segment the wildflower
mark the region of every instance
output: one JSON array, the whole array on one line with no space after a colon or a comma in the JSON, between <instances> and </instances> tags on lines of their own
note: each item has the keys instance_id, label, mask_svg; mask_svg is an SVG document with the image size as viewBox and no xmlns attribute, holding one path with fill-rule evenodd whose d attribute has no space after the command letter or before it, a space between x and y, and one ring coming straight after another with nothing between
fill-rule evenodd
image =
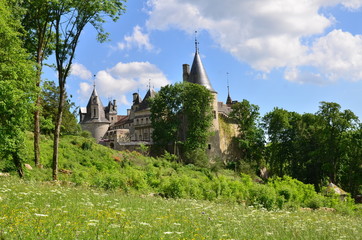
<instances>
[{"instance_id":1,"label":"wildflower","mask_svg":"<svg viewBox=\"0 0 362 240\"><path fill-rule=\"evenodd\" d=\"M35 216L43 217L47 217L49 215L44 214L41 214L35 213Z\"/></svg>"},{"instance_id":2,"label":"wildflower","mask_svg":"<svg viewBox=\"0 0 362 240\"><path fill-rule=\"evenodd\" d=\"M152 226L148 223L144 222L140 222L141 225Z\"/></svg>"},{"instance_id":3,"label":"wildflower","mask_svg":"<svg viewBox=\"0 0 362 240\"><path fill-rule=\"evenodd\" d=\"M120 225L116 224L113 224L109 225L109 228L120 228Z\"/></svg>"}]
</instances>

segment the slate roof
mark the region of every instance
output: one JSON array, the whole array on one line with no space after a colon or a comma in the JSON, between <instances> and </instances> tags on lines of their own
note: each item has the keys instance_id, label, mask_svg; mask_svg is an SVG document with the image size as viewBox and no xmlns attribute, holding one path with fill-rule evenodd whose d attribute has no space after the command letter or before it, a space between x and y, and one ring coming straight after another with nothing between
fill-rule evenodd
<instances>
[{"instance_id":1,"label":"slate roof","mask_svg":"<svg viewBox=\"0 0 362 240\"><path fill-rule=\"evenodd\" d=\"M209 90L216 93L216 92L213 88L209 80L208 76L204 67L202 63L201 59L199 55L198 50L196 50L190 73L189 76L188 81L192 83L198 84L204 86Z\"/></svg>"},{"instance_id":2,"label":"slate roof","mask_svg":"<svg viewBox=\"0 0 362 240\"><path fill-rule=\"evenodd\" d=\"M146 109L150 107L149 99L154 97L155 95L155 91L153 89L149 89L146 94L144 98L140 104L138 111Z\"/></svg>"},{"instance_id":3,"label":"slate roof","mask_svg":"<svg viewBox=\"0 0 362 240\"><path fill-rule=\"evenodd\" d=\"M105 116L105 111L102 103L99 97L95 87L94 88L88 103L87 106L85 115L83 120L82 123L94 122L105 123L110 123L108 119ZM95 104L98 108L98 115L95 119L94 116L92 119L92 105L94 106Z\"/></svg>"}]
</instances>

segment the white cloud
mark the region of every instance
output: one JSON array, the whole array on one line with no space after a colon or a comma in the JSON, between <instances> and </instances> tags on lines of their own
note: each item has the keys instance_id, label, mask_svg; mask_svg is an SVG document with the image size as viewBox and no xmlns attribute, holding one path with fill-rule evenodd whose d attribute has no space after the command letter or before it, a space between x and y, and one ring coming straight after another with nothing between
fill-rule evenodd
<instances>
[{"instance_id":1,"label":"white cloud","mask_svg":"<svg viewBox=\"0 0 362 240\"><path fill-rule=\"evenodd\" d=\"M122 50L126 49L130 49L134 47L138 48L139 49L144 49L148 51L150 51L154 49L153 45L150 43L149 36L148 34L143 33L141 27L137 25L133 28L133 32L132 35L128 35L124 37L124 42L119 42L118 44L118 48Z\"/></svg>"},{"instance_id":2,"label":"white cloud","mask_svg":"<svg viewBox=\"0 0 362 240\"><path fill-rule=\"evenodd\" d=\"M77 76L78 77L84 80L86 80L91 79L92 75L92 74L84 65L77 63L73 63L71 67L71 75Z\"/></svg>"},{"instance_id":3,"label":"white cloud","mask_svg":"<svg viewBox=\"0 0 362 240\"><path fill-rule=\"evenodd\" d=\"M92 87L89 83L85 82L81 82L79 85L79 90L77 91L79 98L85 102L89 99L92 89Z\"/></svg>"},{"instance_id":4,"label":"white cloud","mask_svg":"<svg viewBox=\"0 0 362 240\"><path fill-rule=\"evenodd\" d=\"M119 62L113 67L109 69L99 71L96 75L95 84L96 82L96 88L99 95L104 98L115 98L119 104L131 105L127 98L132 99L132 93L137 91L139 89L146 91L149 87L149 82L151 82L151 87L159 88L170 83L160 69L156 66L148 62L135 62L125 63ZM87 83L80 83L80 95L86 98L83 99L88 102L92 87Z\"/></svg>"},{"instance_id":5,"label":"white cloud","mask_svg":"<svg viewBox=\"0 0 362 240\"><path fill-rule=\"evenodd\" d=\"M206 30L220 47L227 51L239 60L248 63L255 69L267 73L277 68L285 68L285 78L291 81L301 82L314 82L318 83L335 81L341 78L354 81L362 80L361 70L362 66L360 60L362 48L361 37L339 30L326 31L335 24L336 20L331 14L327 16L323 14L324 7L337 7L341 5L350 10L359 10L362 6L362 0L229 0L221 1L217 0L148 0L149 18L146 24L148 30L167 30L171 28L180 29L190 34L197 30ZM306 74L306 65L314 70ZM337 61L332 60L337 57Z\"/></svg>"}]
</instances>

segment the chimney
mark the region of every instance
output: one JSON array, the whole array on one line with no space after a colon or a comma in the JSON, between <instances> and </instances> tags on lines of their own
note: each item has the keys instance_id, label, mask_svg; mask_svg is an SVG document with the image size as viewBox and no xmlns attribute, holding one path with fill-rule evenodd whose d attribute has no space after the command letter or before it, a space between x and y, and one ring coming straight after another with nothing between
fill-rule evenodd
<instances>
[{"instance_id":1,"label":"chimney","mask_svg":"<svg viewBox=\"0 0 362 240\"><path fill-rule=\"evenodd\" d=\"M138 99L139 98L138 93L133 93L133 103L135 103Z\"/></svg>"},{"instance_id":2,"label":"chimney","mask_svg":"<svg viewBox=\"0 0 362 240\"><path fill-rule=\"evenodd\" d=\"M184 82L188 81L188 80L190 73L190 68L189 64L183 64L183 80Z\"/></svg>"}]
</instances>

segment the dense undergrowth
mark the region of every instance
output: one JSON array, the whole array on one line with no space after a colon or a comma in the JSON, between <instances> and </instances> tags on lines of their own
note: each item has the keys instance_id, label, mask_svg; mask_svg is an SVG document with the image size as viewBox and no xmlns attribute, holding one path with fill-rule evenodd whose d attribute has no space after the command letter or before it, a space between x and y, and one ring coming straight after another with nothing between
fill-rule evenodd
<instances>
[{"instance_id":1,"label":"dense undergrowth","mask_svg":"<svg viewBox=\"0 0 362 240\"><path fill-rule=\"evenodd\" d=\"M265 184L255 183L250 176L245 174L237 174L232 171L223 169L213 170L192 165L184 165L175 161L171 155L155 158L144 156L137 152L130 152L126 151L120 152L98 145L92 139L75 136L63 136L60 143L59 156L60 181L67 184L101 188L108 190L117 190L125 193L148 194L169 198L185 198L226 202L237 202L244 205L269 209L296 209L302 207L315 208L326 207L333 208L345 213L354 214L361 214L357 207L349 196L342 200L338 196L332 195L326 196L315 191L313 186L305 184L289 177L269 179ZM32 138L30 134L24 149L25 163L33 165L33 170L26 169L25 180L30 181L51 181L52 140L48 137L42 136L41 147L41 156L42 168L36 168L33 164ZM0 170L11 170L11 164L1 160Z\"/></svg>"}]
</instances>

